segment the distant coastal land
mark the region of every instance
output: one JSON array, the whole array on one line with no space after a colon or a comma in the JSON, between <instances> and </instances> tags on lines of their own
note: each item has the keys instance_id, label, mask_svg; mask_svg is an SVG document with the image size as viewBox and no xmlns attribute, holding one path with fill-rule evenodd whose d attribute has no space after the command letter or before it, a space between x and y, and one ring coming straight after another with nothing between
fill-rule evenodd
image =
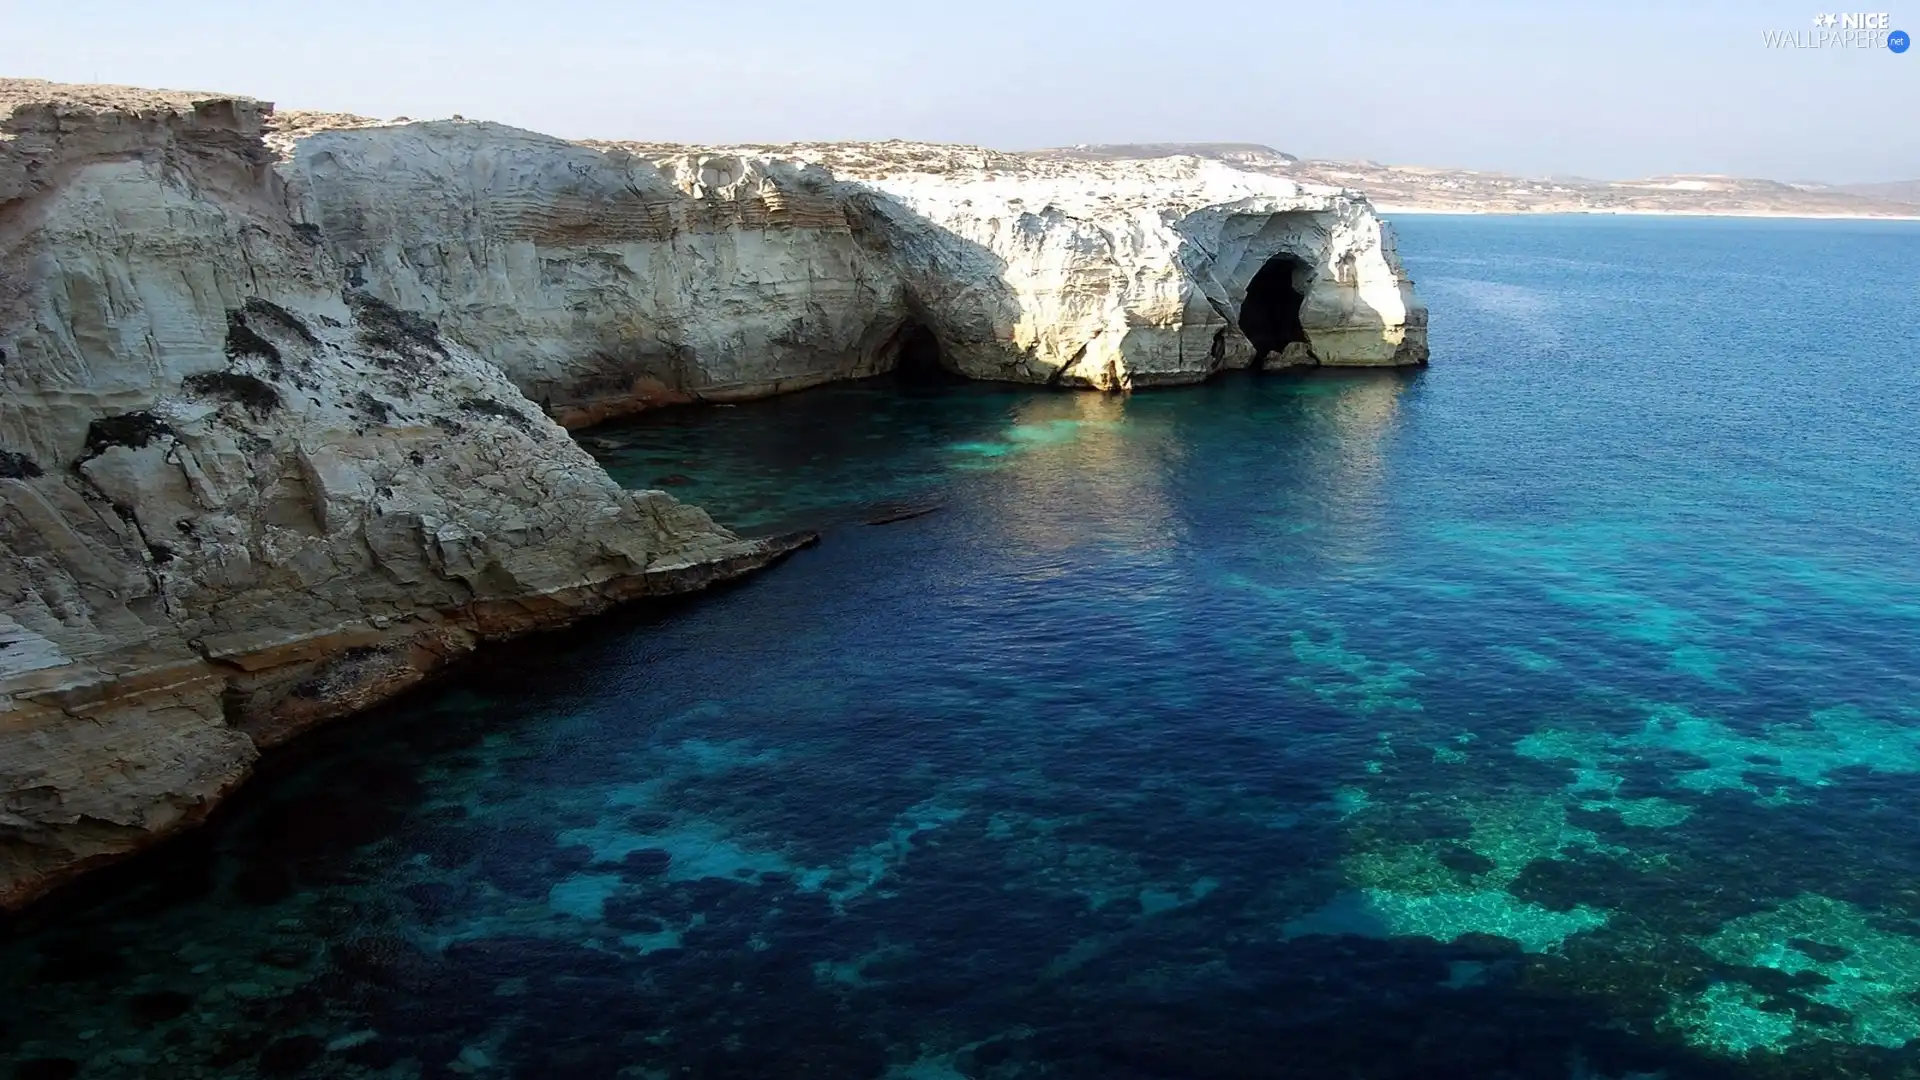
<instances>
[{"instance_id":1,"label":"distant coastal land","mask_svg":"<svg viewBox=\"0 0 1920 1080\"><path fill-rule=\"evenodd\" d=\"M1483 170L1299 158L1256 143L1167 143L1078 146L1030 152L1036 156L1113 160L1180 154L1221 161L1243 170L1288 177L1303 183L1344 187L1364 192L1382 214L1454 213L1469 214L1589 213L1779 217L1920 219L1920 180L1854 185L1830 185L1701 174L1606 180L1572 177L1530 178Z\"/></svg>"}]
</instances>

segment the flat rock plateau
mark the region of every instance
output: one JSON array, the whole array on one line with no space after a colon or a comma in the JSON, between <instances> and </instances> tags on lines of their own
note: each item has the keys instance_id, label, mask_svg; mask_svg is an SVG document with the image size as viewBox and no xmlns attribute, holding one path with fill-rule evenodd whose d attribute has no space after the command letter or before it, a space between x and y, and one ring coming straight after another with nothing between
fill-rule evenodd
<instances>
[{"instance_id":1,"label":"flat rock plateau","mask_svg":"<svg viewBox=\"0 0 1920 1080\"><path fill-rule=\"evenodd\" d=\"M289 111L243 97L0 79L0 907L17 907L62 881L197 821L248 775L261 750L390 696L488 641L569 622L627 599L690 591L764 567L812 537L742 538L664 492L622 490L565 430L658 405L757 397L902 369L1107 392L1195 382L1232 367L1424 364L1427 319L1367 198L1193 152L1084 157L905 143L716 148L570 141L482 121L403 122Z\"/></svg>"}]
</instances>

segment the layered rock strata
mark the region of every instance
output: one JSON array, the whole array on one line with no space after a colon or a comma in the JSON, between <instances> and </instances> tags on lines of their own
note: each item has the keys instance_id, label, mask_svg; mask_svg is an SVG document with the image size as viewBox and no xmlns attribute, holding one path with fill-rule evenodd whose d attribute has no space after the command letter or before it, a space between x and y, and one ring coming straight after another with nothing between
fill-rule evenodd
<instances>
[{"instance_id":1,"label":"layered rock strata","mask_svg":"<svg viewBox=\"0 0 1920 1080\"><path fill-rule=\"evenodd\" d=\"M1300 330L1297 349L1270 348L1274 364L1401 365L1426 361L1425 314L1397 260L1390 232L1361 197L1190 157L1095 164L910 143L696 149L655 144L576 144L495 124L452 121L288 132L281 142L295 213L370 294L425 314L573 426L666 401L732 400L892 370L919 331L929 331L943 369L973 378L1115 390L1192 382L1257 361L1263 351L1243 325L1251 287L1264 266L1283 261Z\"/></svg>"},{"instance_id":2,"label":"layered rock strata","mask_svg":"<svg viewBox=\"0 0 1920 1080\"><path fill-rule=\"evenodd\" d=\"M259 751L316 722L358 710L409 685L482 641L567 622L629 597L685 591L765 565L795 541L745 541L662 493L624 491L494 367L420 317L350 287L317 238L294 220L260 138L264 107L246 100L95 102L54 97L14 107L0 146L0 665L0 906L14 906L74 872L196 820L247 774Z\"/></svg>"},{"instance_id":3,"label":"layered rock strata","mask_svg":"<svg viewBox=\"0 0 1920 1080\"><path fill-rule=\"evenodd\" d=\"M1426 323L1382 225L1361 198L1191 158L1081 164L916 143L719 149L571 143L497 125L459 121L395 124L324 114L281 115L250 99L0 81L0 576L0 908L197 819L246 776L261 748L393 694L484 641L565 622L631 597L686 591L761 567L807 539L744 540L661 492L622 491L562 430L658 403L746 398L916 365L979 378L1114 390L1192 381L1245 365L1424 363Z\"/></svg>"}]
</instances>

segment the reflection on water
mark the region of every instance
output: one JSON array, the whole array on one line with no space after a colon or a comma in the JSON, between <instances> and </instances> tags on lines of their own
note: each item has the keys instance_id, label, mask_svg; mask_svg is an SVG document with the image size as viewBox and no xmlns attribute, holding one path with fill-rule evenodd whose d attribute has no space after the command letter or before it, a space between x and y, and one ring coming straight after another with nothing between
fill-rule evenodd
<instances>
[{"instance_id":1,"label":"reflection on water","mask_svg":"<svg viewBox=\"0 0 1920 1080\"><path fill-rule=\"evenodd\" d=\"M1553 296L1558 340L1528 333L1526 305L1435 301L1434 369L1250 378L1124 398L979 387L929 394L847 386L736 408L661 413L583 437L628 484L672 489L745 531L824 525L826 541L744 586L500 650L447 685L321 735L274 765L215 827L0 940L0 1054L18 1077L1195 1077L1903 1078L1920 1063L1920 689L1920 443L1909 430L1920 382L1875 321L1916 289L1915 228L1415 219L1400 231L1416 277L1430 257L1486 297ZM1797 289L1761 288L1728 265L1797 267ZM869 528L874 506L940 502L936 513Z\"/></svg>"},{"instance_id":2,"label":"reflection on water","mask_svg":"<svg viewBox=\"0 0 1920 1080\"><path fill-rule=\"evenodd\" d=\"M1362 373L1339 382L1319 405L1331 430L1326 458L1308 472L1319 481L1326 528L1321 550L1334 562L1364 563L1376 555L1380 539L1388 529L1386 489L1391 482L1388 448L1398 416L1398 401L1408 379L1393 374Z\"/></svg>"},{"instance_id":3,"label":"reflection on water","mask_svg":"<svg viewBox=\"0 0 1920 1080\"><path fill-rule=\"evenodd\" d=\"M1176 517L1168 489L1182 449L1170 432L1141 421L1124 397L1075 393L1030 398L1015 409L1007 445L1022 451L1056 448L1047 454L1017 453L998 461L1004 472L982 495L983 525L994 533L984 542L1007 549L1070 553L1085 544L1096 544L1113 558L1134 564L1171 562L1185 538L1183 523Z\"/></svg>"}]
</instances>

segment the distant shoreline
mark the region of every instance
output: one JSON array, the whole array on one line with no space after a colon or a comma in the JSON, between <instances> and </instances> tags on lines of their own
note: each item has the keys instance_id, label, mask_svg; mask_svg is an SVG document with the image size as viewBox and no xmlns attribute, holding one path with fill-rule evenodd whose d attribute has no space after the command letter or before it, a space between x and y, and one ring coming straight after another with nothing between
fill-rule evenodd
<instances>
[{"instance_id":1,"label":"distant shoreline","mask_svg":"<svg viewBox=\"0 0 1920 1080\"><path fill-rule=\"evenodd\" d=\"M1575 208L1537 209L1501 209L1447 208L1424 206L1399 206L1375 202L1374 211L1384 216L1452 215L1469 216L1545 216L1556 215L1748 218L1865 221L1920 221L1920 207L1913 214L1819 213L1784 211L1734 211Z\"/></svg>"}]
</instances>

